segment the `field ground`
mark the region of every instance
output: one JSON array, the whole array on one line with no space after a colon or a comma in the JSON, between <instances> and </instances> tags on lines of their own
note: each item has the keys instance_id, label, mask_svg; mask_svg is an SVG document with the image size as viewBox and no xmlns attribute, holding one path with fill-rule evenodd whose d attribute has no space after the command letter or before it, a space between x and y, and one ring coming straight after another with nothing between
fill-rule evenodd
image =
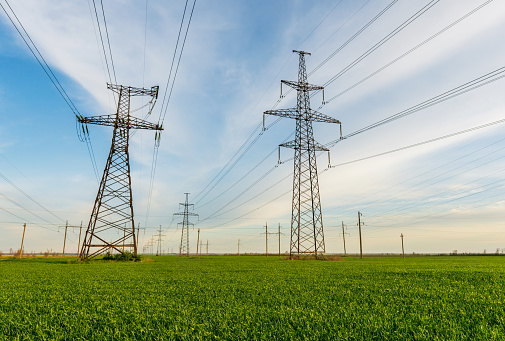
<instances>
[{"instance_id":1,"label":"field ground","mask_svg":"<svg viewBox=\"0 0 505 341\"><path fill-rule=\"evenodd\" d=\"M117 263L97 261L84 264L73 262L76 258L36 258L0 260L0 340L9 340L285 340L505 340L505 257L395 257L345 258L341 261L291 261L276 257L253 257L213 256L197 258L163 256L136 263Z\"/></svg>"}]
</instances>

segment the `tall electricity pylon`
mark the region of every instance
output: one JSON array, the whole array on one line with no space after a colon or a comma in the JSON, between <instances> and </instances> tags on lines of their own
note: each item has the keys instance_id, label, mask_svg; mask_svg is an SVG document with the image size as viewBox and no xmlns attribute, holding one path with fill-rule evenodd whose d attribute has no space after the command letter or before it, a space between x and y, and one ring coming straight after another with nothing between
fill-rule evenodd
<instances>
[{"instance_id":1,"label":"tall electricity pylon","mask_svg":"<svg viewBox=\"0 0 505 341\"><path fill-rule=\"evenodd\" d=\"M88 226L79 255L80 260L92 258L109 249L123 254L125 247L131 248L135 256L137 255L137 241L135 237L135 228L131 184L129 150L130 129L163 130L162 126L130 116L130 99L134 96L151 96L151 106L149 113L151 112L158 94L158 85L149 89L132 87L119 85L107 84L107 88L117 93L119 97L116 115L107 115L87 117L78 117L78 121L82 124L85 131L85 124L94 124L114 127L111 147Z\"/></svg>"},{"instance_id":2,"label":"tall electricity pylon","mask_svg":"<svg viewBox=\"0 0 505 341\"><path fill-rule=\"evenodd\" d=\"M179 252L179 256L184 255L189 256L189 227L195 225L189 222L189 216L195 216L199 217L199 215L191 212L189 212L189 208L194 206L194 204L189 204L188 197L189 193L185 193L186 197L185 203L178 204L184 206L184 212L174 213L174 215L183 215L183 221L177 225L182 225L181 240Z\"/></svg>"},{"instance_id":3,"label":"tall electricity pylon","mask_svg":"<svg viewBox=\"0 0 505 341\"><path fill-rule=\"evenodd\" d=\"M325 246L316 161L316 151L330 151L328 149L314 140L312 122L336 123L341 125L340 121L311 109L309 91L325 89L323 87L307 83L307 75L305 61L305 56L308 52L292 50L299 55L298 82L282 80L281 82L297 90L297 108L264 111L264 114L296 119L296 129L295 140L278 145L285 147L295 149L294 165L291 230L290 247L290 258L298 257L302 254L313 254L317 256L325 253Z\"/></svg>"}]
</instances>

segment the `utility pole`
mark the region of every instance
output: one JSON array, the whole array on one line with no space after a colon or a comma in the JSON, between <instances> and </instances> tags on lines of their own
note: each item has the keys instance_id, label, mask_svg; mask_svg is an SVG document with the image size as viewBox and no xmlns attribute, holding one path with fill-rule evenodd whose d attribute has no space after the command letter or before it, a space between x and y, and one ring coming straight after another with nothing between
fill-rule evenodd
<instances>
[{"instance_id":1,"label":"utility pole","mask_svg":"<svg viewBox=\"0 0 505 341\"><path fill-rule=\"evenodd\" d=\"M82 228L82 221L81 221L79 233L79 239L77 249L77 254L79 257L80 244L81 240Z\"/></svg>"},{"instance_id":2,"label":"utility pole","mask_svg":"<svg viewBox=\"0 0 505 341\"><path fill-rule=\"evenodd\" d=\"M279 257L281 253L280 250L280 238L281 234L280 229L280 224L279 222L278 228L278 232L268 232L268 227L266 222L265 228L265 232L261 234L265 234L266 242L266 256L268 256L268 236L269 234L274 235L278 235L278 239L279 251L278 249Z\"/></svg>"},{"instance_id":3,"label":"utility pole","mask_svg":"<svg viewBox=\"0 0 505 341\"><path fill-rule=\"evenodd\" d=\"M207 239L206 248L206 256L208 256L208 244L209 246L208 241Z\"/></svg>"},{"instance_id":4,"label":"utility pole","mask_svg":"<svg viewBox=\"0 0 505 341\"><path fill-rule=\"evenodd\" d=\"M147 227L142 228L140 227L140 223L138 223L136 230L136 234L135 236L136 240L136 244L138 248L140 244L139 243L139 237L140 235L139 230L142 229L143 229L144 233L145 236L146 228ZM146 249L146 248L144 246L143 251L144 253Z\"/></svg>"},{"instance_id":5,"label":"utility pole","mask_svg":"<svg viewBox=\"0 0 505 341\"><path fill-rule=\"evenodd\" d=\"M402 246L402 258L406 257L405 256L404 249L404 241L403 239L404 237L402 232L401 234L400 238L401 236Z\"/></svg>"},{"instance_id":6,"label":"utility pole","mask_svg":"<svg viewBox=\"0 0 505 341\"><path fill-rule=\"evenodd\" d=\"M152 105L148 113L151 113L158 95L158 86L151 87L150 89L111 84L107 84L107 88L118 94L118 100L117 111L115 115L106 115L87 117L78 116L77 121L82 124L82 130L84 134L88 134L87 124L94 124L114 127L110 151L91 215L79 256L79 260L89 259L99 255L109 248L123 254L122 245L132 248L135 258L137 254L137 241L135 234L134 214L130 170L129 145L130 129L137 129L156 130L155 141L159 144L160 131L164 129L159 125L137 118L130 115L130 106L131 98L135 96L150 96ZM119 230L124 232L123 236L119 238L113 233ZM111 243L106 241L112 239Z\"/></svg>"},{"instance_id":7,"label":"utility pole","mask_svg":"<svg viewBox=\"0 0 505 341\"><path fill-rule=\"evenodd\" d=\"M264 115L272 115L296 119L296 129L295 140L284 143L279 146L295 149L294 162L291 231L290 246L290 258L295 257L299 258L300 254L313 254L317 256L325 253L325 247L321 206L316 161L316 151L327 151L329 157L329 149L314 140L312 122L320 122L341 124L341 122L331 117L318 112L310 108L310 91L323 90L324 87L307 83L307 75L305 61L305 55L311 55L307 52L293 50L299 57L298 82L282 80L280 85L285 84L297 90L297 108L264 111Z\"/></svg>"},{"instance_id":8,"label":"utility pole","mask_svg":"<svg viewBox=\"0 0 505 341\"><path fill-rule=\"evenodd\" d=\"M24 225L22 239L20 253L19 257L21 258L23 254L23 249L24 239L26 227L26 222Z\"/></svg>"},{"instance_id":9,"label":"utility pole","mask_svg":"<svg viewBox=\"0 0 505 341\"><path fill-rule=\"evenodd\" d=\"M342 230L343 242L344 252L344 256L346 256L346 251L345 234L346 234L345 230L346 224L345 226L343 220L342 223Z\"/></svg>"},{"instance_id":10,"label":"utility pole","mask_svg":"<svg viewBox=\"0 0 505 341\"><path fill-rule=\"evenodd\" d=\"M268 257L268 226L266 222L265 227L266 231L265 229L266 246L266 257Z\"/></svg>"},{"instance_id":11,"label":"utility pole","mask_svg":"<svg viewBox=\"0 0 505 341\"><path fill-rule=\"evenodd\" d=\"M199 241L200 232L200 228L198 228L198 233L197 242L197 246L196 257L198 257L199 250L199 246L200 240ZM200 245L200 249L201 251L201 247Z\"/></svg>"},{"instance_id":12,"label":"utility pole","mask_svg":"<svg viewBox=\"0 0 505 341\"><path fill-rule=\"evenodd\" d=\"M238 239L238 256L240 256L240 239Z\"/></svg>"},{"instance_id":13,"label":"utility pole","mask_svg":"<svg viewBox=\"0 0 505 341\"><path fill-rule=\"evenodd\" d=\"M280 228L281 230L281 225L279 222L278 227L278 246L279 258L281 255L281 235Z\"/></svg>"},{"instance_id":14,"label":"utility pole","mask_svg":"<svg viewBox=\"0 0 505 341\"><path fill-rule=\"evenodd\" d=\"M188 199L189 193L185 193L186 197L185 203L180 203L179 206L183 206L185 211L173 214L175 215L183 215L183 221L177 225L182 225L181 241L179 251L179 256L185 255L189 256L190 251L189 244L189 227L195 225L189 222L189 216L195 216L199 217L199 215L191 212L189 212L189 208L194 208L194 204L189 204Z\"/></svg>"},{"instance_id":15,"label":"utility pole","mask_svg":"<svg viewBox=\"0 0 505 341\"><path fill-rule=\"evenodd\" d=\"M68 224L68 220L66 220L65 230L64 237L63 251L62 254L63 258L65 256L65 252L66 240L67 234Z\"/></svg>"},{"instance_id":16,"label":"utility pole","mask_svg":"<svg viewBox=\"0 0 505 341\"><path fill-rule=\"evenodd\" d=\"M358 210L358 224L359 230L360 248L360 256L361 260L363 258L362 245L362 236L361 229L362 223L364 226L364 222L363 224L360 219L362 215Z\"/></svg>"}]
</instances>

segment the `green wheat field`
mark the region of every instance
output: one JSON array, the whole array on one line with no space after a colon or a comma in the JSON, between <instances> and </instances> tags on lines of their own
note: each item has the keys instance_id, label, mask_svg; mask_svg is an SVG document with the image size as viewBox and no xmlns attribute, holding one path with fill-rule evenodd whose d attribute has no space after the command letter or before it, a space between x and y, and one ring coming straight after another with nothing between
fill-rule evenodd
<instances>
[{"instance_id":1,"label":"green wheat field","mask_svg":"<svg viewBox=\"0 0 505 341\"><path fill-rule=\"evenodd\" d=\"M491 256L483 257L371 257L363 259L348 257L335 261L308 260L292 261L279 257L241 256L178 257L174 256L152 257L139 262L94 261L87 263L76 263L74 258L0 258L0 340L7 340L505 340L505 257Z\"/></svg>"}]
</instances>

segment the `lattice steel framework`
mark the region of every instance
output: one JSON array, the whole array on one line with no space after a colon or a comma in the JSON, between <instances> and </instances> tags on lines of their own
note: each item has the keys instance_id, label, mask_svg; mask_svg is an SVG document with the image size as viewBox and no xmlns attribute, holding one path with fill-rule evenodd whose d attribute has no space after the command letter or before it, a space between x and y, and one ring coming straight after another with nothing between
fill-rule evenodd
<instances>
[{"instance_id":1,"label":"lattice steel framework","mask_svg":"<svg viewBox=\"0 0 505 341\"><path fill-rule=\"evenodd\" d=\"M271 115L296 119L296 132L294 140L280 145L295 150L294 165L291 230L290 247L290 257L298 257L302 254L313 254L317 256L325 253L325 246L318 180L316 158L316 151L329 151L328 149L314 140L312 122L336 123L341 124L338 120L320 113L310 108L310 91L323 90L322 86L313 85L308 83L305 61L305 56L308 52L292 50L299 55L298 82L282 80L281 82L297 90L297 107L290 109L271 110L263 113Z\"/></svg>"},{"instance_id":2,"label":"lattice steel framework","mask_svg":"<svg viewBox=\"0 0 505 341\"><path fill-rule=\"evenodd\" d=\"M184 206L184 212L174 213L174 215L183 215L183 221L177 225L182 225L181 238L180 246L179 251L179 256L184 255L189 256L190 252L189 243L189 228L195 225L189 222L189 217L194 216L199 217L199 215L191 212L189 212L190 207L194 209L194 204L189 204L188 197L190 193L185 193L186 196L185 203L178 204Z\"/></svg>"},{"instance_id":3,"label":"lattice steel framework","mask_svg":"<svg viewBox=\"0 0 505 341\"><path fill-rule=\"evenodd\" d=\"M79 256L80 260L92 258L106 251L124 253L124 248L131 248L135 256L137 255L137 240L135 236L134 213L133 209L129 155L129 138L131 129L163 130L162 126L130 116L130 99L134 96L151 96L151 112L158 94L158 85L149 89L132 87L120 85L107 84L108 88L119 95L117 111L115 115L107 115L87 117L78 117L78 121L83 124L92 124L114 126L110 151L99 187L98 192Z\"/></svg>"}]
</instances>

